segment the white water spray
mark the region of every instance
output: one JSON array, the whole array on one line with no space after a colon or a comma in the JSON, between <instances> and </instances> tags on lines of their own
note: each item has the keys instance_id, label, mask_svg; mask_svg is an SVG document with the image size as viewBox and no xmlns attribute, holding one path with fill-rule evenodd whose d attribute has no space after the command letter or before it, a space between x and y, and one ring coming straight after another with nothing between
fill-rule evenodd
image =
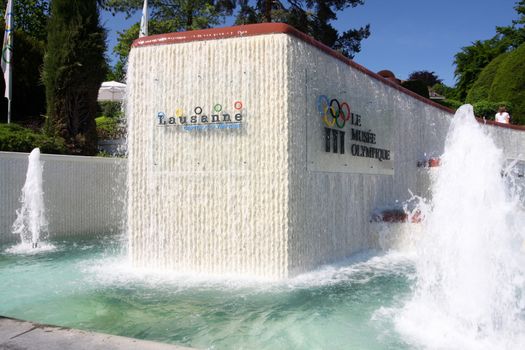
<instances>
[{"instance_id":1,"label":"white water spray","mask_svg":"<svg viewBox=\"0 0 525 350\"><path fill-rule=\"evenodd\" d=\"M40 160L40 150L36 147L29 155L28 167L25 184L22 189L22 193L20 198L21 208L17 212L17 217L12 227L12 232L19 235L23 246L30 246L37 249L41 238L47 231L47 221L45 217L45 210L42 185L42 178L43 166Z\"/></svg>"},{"instance_id":2,"label":"white water spray","mask_svg":"<svg viewBox=\"0 0 525 350\"><path fill-rule=\"evenodd\" d=\"M426 215L424 235L418 243L416 260L417 280L413 299L408 302L396 318L396 327L410 342L429 349L525 349L525 254L522 250L524 214L501 172L504 162L502 153L474 118L472 106L466 105L458 109L450 127L441 164L432 189L432 203Z\"/></svg>"}]
</instances>

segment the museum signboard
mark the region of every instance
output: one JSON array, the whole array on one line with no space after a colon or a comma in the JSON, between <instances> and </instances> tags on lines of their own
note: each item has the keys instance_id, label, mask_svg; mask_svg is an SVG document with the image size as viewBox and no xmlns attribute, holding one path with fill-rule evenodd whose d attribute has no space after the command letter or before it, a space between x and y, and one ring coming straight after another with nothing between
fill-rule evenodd
<instances>
[{"instance_id":1,"label":"museum signboard","mask_svg":"<svg viewBox=\"0 0 525 350\"><path fill-rule=\"evenodd\" d=\"M341 172L371 174L393 175L392 129L392 116L383 108L379 108L371 101L361 101L350 96L341 96L324 94L315 96L308 105L309 112L307 120L307 157L308 169L312 171Z\"/></svg>"}]
</instances>

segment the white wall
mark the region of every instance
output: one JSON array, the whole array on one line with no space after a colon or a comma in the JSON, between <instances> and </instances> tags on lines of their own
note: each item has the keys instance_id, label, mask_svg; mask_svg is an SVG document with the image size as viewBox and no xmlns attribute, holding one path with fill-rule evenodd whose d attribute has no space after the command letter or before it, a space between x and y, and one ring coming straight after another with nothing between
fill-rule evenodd
<instances>
[{"instance_id":1,"label":"white wall","mask_svg":"<svg viewBox=\"0 0 525 350\"><path fill-rule=\"evenodd\" d=\"M236 273L274 278L287 277L348 256L378 243L371 233L370 220L374 209L398 206L413 194L428 195L429 171L417 167L418 162L442 154L445 138L452 115L443 109L424 102L291 35L282 33L139 47L132 48L128 75L129 163L130 197L128 211L132 260L136 265L208 273ZM345 155L324 152L324 127L317 110L317 98L320 94L348 101L354 112L363 116L362 131L372 130L377 136L377 147L390 150L390 161L351 156L350 125L344 127L347 137ZM181 127L167 127L155 125L160 110L168 116L191 115L197 105L208 113L216 102L231 104L237 100L243 100L245 117L239 130L184 131ZM509 157L517 157L524 148L525 132L490 127Z\"/></svg>"},{"instance_id":2,"label":"white wall","mask_svg":"<svg viewBox=\"0 0 525 350\"><path fill-rule=\"evenodd\" d=\"M118 233L123 226L125 207L124 173L125 161L120 159L73 156L51 155L41 154L41 160L44 164L43 173L43 189L50 236L58 237ZM0 243L19 240L19 238L11 233L11 226L16 217L16 211L20 206L19 199L26 175L28 159L28 154L20 153L0 152Z\"/></svg>"},{"instance_id":3,"label":"white wall","mask_svg":"<svg viewBox=\"0 0 525 350\"><path fill-rule=\"evenodd\" d=\"M289 265L290 273L300 272L322 264L339 260L361 250L371 247L375 238L370 233L370 221L372 212L377 208L395 206L397 200L401 202L410 197L408 189L418 194L423 191L426 183L424 174L416 166L418 161L442 153L444 139L451 114L422 102L362 72L308 44L294 37L289 37L289 85L289 100L290 116L297 110L304 111L302 115L292 119L290 123L290 216ZM317 100L320 94L348 102L353 112L362 115L361 127L345 124L345 154L326 153L324 149L324 125L317 109ZM388 171L384 161L352 156L350 149L351 143L372 146L390 150L393 171ZM377 138L376 145L350 141L351 128L374 132ZM324 164L326 169L309 167L313 161Z\"/></svg>"},{"instance_id":4,"label":"white wall","mask_svg":"<svg viewBox=\"0 0 525 350\"><path fill-rule=\"evenodd\" d=\"M222 274L237 273L279 278L286 276L287 192L287 137L286 60L286 37L282 35L266 35L254 37L215 40L135 48L130 53L128 77L128 151L130 192L128 209L131 257L134 264L140 266ZM193 116L197 106L209 117L218 102L233 118L235 101L241 101L243 119L241 129L216 129L204 131L185 131L179 126L158 126L157 113L162 112L168 117Z\"/></svg>"}]
</instances>

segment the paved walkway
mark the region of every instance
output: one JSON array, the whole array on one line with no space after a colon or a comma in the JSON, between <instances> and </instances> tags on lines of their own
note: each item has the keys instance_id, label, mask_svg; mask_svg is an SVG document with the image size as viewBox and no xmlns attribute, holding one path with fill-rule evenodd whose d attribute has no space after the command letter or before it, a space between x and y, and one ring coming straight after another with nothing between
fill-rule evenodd
<instances>
[{"instance_id":1,"label":"paved walkway","mask_svg":"<svg viewBox=\"0 0 525 350\"><path fill-rule=\"evenodd\" d=\"M0 350L67 350L71 349L78 350L191 350L187 348L173 345L104 334L84 331L68 328L45 325L24 321L2 317L0 315Z\"/></svg>"}]
</instances>

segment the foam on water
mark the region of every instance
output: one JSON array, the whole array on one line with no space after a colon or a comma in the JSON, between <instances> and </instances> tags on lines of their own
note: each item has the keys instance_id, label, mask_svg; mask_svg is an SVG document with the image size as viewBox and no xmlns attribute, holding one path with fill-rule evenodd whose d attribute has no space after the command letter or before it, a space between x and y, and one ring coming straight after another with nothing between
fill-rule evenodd
<instances>
[{"instance_id":1,"label":"foam on water","mask_svg":"<svg viewBox=\"0 0 525 350\"><path fill-rule=\"evenodd\" d=\"M269 278L232 274L219 275L176 272L176 271L134 267L125 256L111 257L93 260L79 268L93 277L92 283L104 285L142 285L154 288L185 290L194 288L203 289L230 290L229 291L249 288L259 292L275 290L288 290L317 287L328 286L351 281L363 284L382 274L391 274L396 273L400 275L411 274L412 261L406 254L394 252L378 255L378 251L368 251L354 256L337 264L325 265L316 270L296 276L296 277L277 281Z\"/></svg>"},{"instance_id":2,"label":"foam on water","mask_svg":"<svg viewBox=\"0 0 525 350\"><path fill-rule=\"evenodd\" d=\"M32 243L28 242L22 242L14 246L8 248L4 250L6 253L11 254L30 255L54 251L58 248L56 246L50 243L45 242L41 242L35 247Z\"/></svg>"},{"instance_id":3,"label":"foam on water","mask_svg":"<svg viewBox=\"0 0 525 350\"><path fill-rule=\"evenodd\" d=\"M415 262L417 277L413 297L395 316L396 329L412 344L431 349L512 349L525 348L525 256L522 250L524 213L519 204L516 193L502 175L504 159L501 151L474 118L472 106L466 105L458 109L450 128L440 166L432 188L432 202L429 207L422 208L426 217L423 236L417 243Z\"/></svg>"}]
</instances>

